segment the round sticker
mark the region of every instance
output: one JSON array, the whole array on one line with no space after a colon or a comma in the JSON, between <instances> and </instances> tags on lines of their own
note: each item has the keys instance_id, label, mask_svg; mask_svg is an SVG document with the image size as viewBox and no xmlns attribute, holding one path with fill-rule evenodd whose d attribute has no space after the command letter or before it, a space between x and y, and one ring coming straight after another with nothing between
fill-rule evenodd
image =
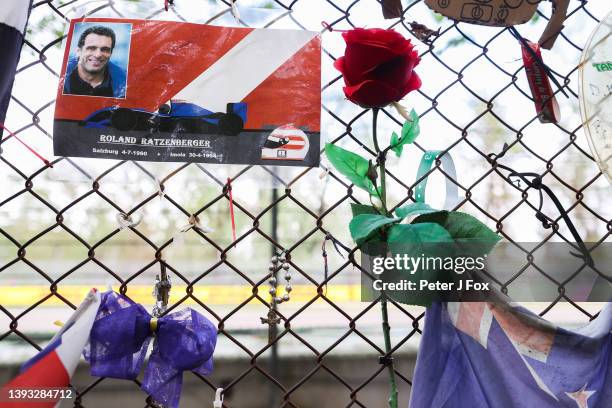
<instances>
[{"instance_id":1,"label":"round sticker","mask_svg":"<svg viewBox=\"0 0 612 408\"><path fill-rule=\"evenodd\" d=\"M579 92L580 108L584 130L588 140L591 151L597 163L607 178L612 184L612 34L612 12L610 12L599 24L592 33L584 48L581 60L579 75Z\"/></svg>"}]
</instances>

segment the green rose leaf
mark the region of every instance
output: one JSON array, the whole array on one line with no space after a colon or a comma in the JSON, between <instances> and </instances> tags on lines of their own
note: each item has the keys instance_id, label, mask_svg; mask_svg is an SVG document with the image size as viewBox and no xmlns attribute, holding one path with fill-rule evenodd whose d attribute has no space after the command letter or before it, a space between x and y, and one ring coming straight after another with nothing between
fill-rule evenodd
<instances>
[{"instance_id":1,"label":"green rose leaf","mask_svg":"<svg viewBox=\"0 0 612 408\"><path fill-rule=\"evenodd\" d=\"M351 209L353 217L355 217L362 214L379 214L379 213L374 206L368 205L359 204L355 203L351 203Z\"/></svg>"},{"instance_id":2,"label":"green rose leaf","mask_svg":"<svg viewBox=\"0 0 612 408\"><path fill-rule=\"evenodd\" d=\"M419 117L413 108L410 113L410 119L405 122L402 128L401 134L401 138L398 138L395 132L392 134L391 141L391 148L395 153L397 157L400 157L402 153L404 145L413 143L416 139L420 132Z\"/></svg>"},{"instance_id":3,"label":"green rose leaf","mask_svg":"<svg viewBox=\"0 0 612 408\"><path fill-rule=\"evenodd\" d=\"M397 151L395 147L395 146L399 146L400 144L400 139L397 133L394 131L391 136L390 144L392 147L392 151L393 149L396 153L397 156L398 149ZM401 147L400 145L399 150L399 151L401 155Z\"/></svg>"},{"instance_id":4,"label":"green rose leaf","mask_svg":"<svg viewBox=\"0 0 612 408\"><path fill-rule=\"evenodd\" d=\"M400 224L392 226L388 231L387 240L391 252L397 254L406 254L412 257L442 257L453 256L455 248L455 244L451 235L445 228L435 223L421 223L417 224Z\"/></svg>"},{"instance_id":5,"label":"green rose leaf","mask_svg":"<svg viewBox=\"0 0 612 408\"><path fill-rule=\"evenodd\" d=\"M390 218L383 215L373 214L361 214L354 217L351 221L349 225L350 234L355 242L360 245L375 234L375 232L385 225L401 221L401 218Z\"/></svg>"},{"instance_id":6,"label":"green rose leaf","mask_svg":"<svg viewBox=\"0 0 612 408\"><path fill-rule=\"evenodd\" d=\"M454 211L450 212L446 211L439 211L418 216L413 222L413 224L422 223L435 223L445 228L450 234L457 244L468 244L471 250L474 250L481 255L490 252L496 244L502 238L484 224L474 217L465 213Z\"/></svg>"},{"instance_id":7,"label":"green rose leaf","mask_svg":"<svg viewBox=\"0 0 612 408\"><path fill-rule=\"evenodd\" d=\"M437 210L424 203L418 202L405 205L395 210L396 217L405 218L411 216L425 214L430 213L438 211Z\"/></svg>"},{"instance_id":8,"label":"green rose leaf","mask_svg":"<svg viewBox=\"0 0 612 408\"><path fill-rule=\"evenodd\" d=\"M410 120L407 120L403 125L401 134L402 138L402 142L405 144L410 144L414 142L418 136L420 132L419 117L413 108L410 113Z\"/></svg>"},{"instance_id":9,"label":"green rose leaf","mask_svg":"<svg viewBox=\"0 0 612 408\"><path fill-rule=\"evenodd\" d=\"M369 163L366 159L354 153L330 143L327 143L325 147L325 152L328 159L335 169L346 177L352 183L356 186L368 191L371 195L376 195L376 191L372 182L368 177Z\"/></svg>"},{"instance_id":10,"label":"green rose leaf","mask_svg":"<svg viewBox=\"0 0 612 408\"><path fill-rule=\"evenodd\" d=\"M383 238L379 231L371 235L366 241L360 241L363 245L360 246L360 250L365 254L370 254L373 250L376 254L379 249L380 249L380 245L375 245L368 247L365 243L369 244L372 243L372 244L376 242L381 243ZM361 204L351 203L351 208L353 217L364 214L369 214L380 215L380 213L374 206L370 205L365 205Z\"/></svg>"},{"instance_id":11,"label":"green rose leaf","mask_svg":"<svg viewBox=\"0 0 612 408\"><path fill-rule=\"evenodd\" d=\"M387 242L390 244L392 243L405 244L417 244L441 242L453 242L453 238L445 228L435 223L421 223L417 224L401 224L392 226L389 230Z\"/></svg>"},{"instance_id":12,"label":"green rose leaf","mask_svg":"<svg viewBox=\"0 0 612 408\"><path fill-rule=\"evenodd\" d=\"M405 255L415 258L442 257L453 255L454 244L451 235L440 225L433 223L422 223L418 224L398 224L389 228L388 235L389 250L392 254ZM433 282L439 279L445 281L445 277L439 277L439 273L436 269L431 270L421 266L414 270L400 270L394 271L386 277L388 282L398 283L402 280L412 281L417 285L422 280ZM429 306L436 297L436 294L425 291L407 292L395 291L388 294L395 300L405 304L425 306Z\"/></svg>"}]
</instances>

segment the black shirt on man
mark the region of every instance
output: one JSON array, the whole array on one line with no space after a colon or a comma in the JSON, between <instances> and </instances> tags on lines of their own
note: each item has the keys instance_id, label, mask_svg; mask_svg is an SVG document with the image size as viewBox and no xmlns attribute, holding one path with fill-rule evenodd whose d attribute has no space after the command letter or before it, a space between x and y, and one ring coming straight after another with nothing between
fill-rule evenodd
<instances>
[{"instance_id":1,"label":"black shirt on man","mask_svg":"<svg viewBox=\"0 0 612 408\"><path fill-rule=\"evenodd\" d=\"M94 96L109 97L113 97L113 91L110 76L107 69L103 82L100 85L93 87L88 83L82 80L78 74L78 67L72 71L69 77L70 83L71 94L78 95Z\"/></svg>"}]
</instances>

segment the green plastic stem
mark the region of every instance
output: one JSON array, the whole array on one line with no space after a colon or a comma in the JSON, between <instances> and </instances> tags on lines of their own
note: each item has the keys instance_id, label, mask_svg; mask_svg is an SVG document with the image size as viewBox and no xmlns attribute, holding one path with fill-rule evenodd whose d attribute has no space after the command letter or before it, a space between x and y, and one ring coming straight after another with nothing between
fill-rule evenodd
<instances>
[{"instance_id":1,"label":"green plastic stem","mask_svg":"<svg viewBox=\"0 0 612 408\"><path fill-rule=\"evenodd\" d=\"M378 108L373 108L373 139L375 151L379 157L380 177L381 195L380 197L384 211L388 215L386 200L385 158L387 150L380 156L381 151L377 137L377 121L379 110ZM381 303L382 325L385 347L385 357L391 358L391 348L390 327L388 319L388 313L386 293L382 290L381 295ZM398 394L394 368L392 360L387 359L387 365L390 388L390 395L388 401L390 408L398 408Z\"/></svg>"}]
</instances>

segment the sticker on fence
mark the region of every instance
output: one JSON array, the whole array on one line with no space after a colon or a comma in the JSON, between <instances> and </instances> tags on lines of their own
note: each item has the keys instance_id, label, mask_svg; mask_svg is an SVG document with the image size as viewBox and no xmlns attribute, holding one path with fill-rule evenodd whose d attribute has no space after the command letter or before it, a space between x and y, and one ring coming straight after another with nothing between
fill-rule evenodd
<instances>
[{"instance_id":1,"label":"sticker on fence","mask_svg":"<svg viewBox=\"0 0 612 408\"><path fill-rule=\"evenodd\" d=\"M579 97L583 126L593 157L608 180L612 183L612 37L612 10L599 24L592 33L584 48L581 58L579 74Z\"/></svg>"},{"instance_id":2,"label":"sticker on fence","mask_svg":"<svg viewBox=\"0 0 612 408\"><path fill-rule=\"evenodd\" d=\"M535 13L541 0L425 0L426 4L434 11L454 20L464 22L488 26L505 27L523 24L531 20ZM569 0L555 0L551 15L545 28L538 42L543 49L551 49L563 27L564 22L566 18Z\"/></svg>"},{"instance_id":3,"label":"sticker on fence","mask_svg":"<svg viewBox=\"0 0 612 408\"><path fill-rule=\"evenodd\" d=\"M161 21L87 18L72 21L69 29L57 97L54 127L54 153L59 156L175 162L196 162L230 164L267 164L314 167L319 165L321 64L321 41L319 33L300 30L280 30L224 27Z\"/></svg>"}]
</instances>

